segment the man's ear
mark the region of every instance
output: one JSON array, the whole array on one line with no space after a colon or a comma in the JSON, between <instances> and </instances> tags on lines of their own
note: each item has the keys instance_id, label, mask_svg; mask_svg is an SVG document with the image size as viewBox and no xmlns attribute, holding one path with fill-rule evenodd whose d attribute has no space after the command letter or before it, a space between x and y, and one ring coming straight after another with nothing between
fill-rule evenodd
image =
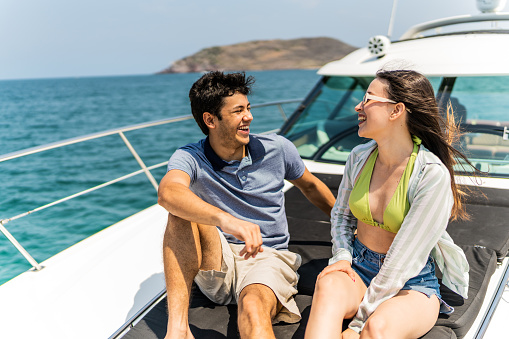
<instances>
[{"instance_id":1,"label":"man's ear","mask_svg":"<svg viewBox=\"0 0 509 339\"><path fill-rule=\"evenodd\" d=\"M209 129L212 129L216 127L215 124L215 116L208 112L204 112L203 114L203 118L204 122Z\"/></svg>"}]
</instances>

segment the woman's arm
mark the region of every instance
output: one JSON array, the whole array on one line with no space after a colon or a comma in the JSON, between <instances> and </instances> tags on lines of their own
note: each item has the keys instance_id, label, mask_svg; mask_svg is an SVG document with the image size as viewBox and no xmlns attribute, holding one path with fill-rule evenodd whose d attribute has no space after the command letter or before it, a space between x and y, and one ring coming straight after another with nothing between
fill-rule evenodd
<instances>
[{"instance_id":1,"label":"woman's arm","mask_svg":"<svg viewBox=\"0 0 509 339\"><path fill-rule=\"evenodd\" d=\"M355 230L357 226L357 220L350 211L349 203L349 199L353 186L352 176L354 175L353 165L355 156L353 152L352 152L347 160L342 180L339 186L337 198L331 213L332 257L329 261L329 266L341 260L346 260L352 263L352 246Z\"/></svg>"}]
</instances>

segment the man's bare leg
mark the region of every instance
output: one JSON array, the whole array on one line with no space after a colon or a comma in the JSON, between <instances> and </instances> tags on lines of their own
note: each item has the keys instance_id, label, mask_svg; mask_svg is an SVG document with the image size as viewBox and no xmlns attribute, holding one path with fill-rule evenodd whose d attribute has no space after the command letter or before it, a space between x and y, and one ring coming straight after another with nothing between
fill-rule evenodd
<instances>
[{"instance_id":1,"label":"man's bare leg","mask_svg":"<svg viewBox=\"0 0 509 339\"><path fill-rule=\"evenodd\" d=\"M168 315L168 321L166 338L193 338L189 328L188 319L189 302L192 283L200 268L206 270L214 269L220 271L222 258L220 238L215 227L195 224L169 214L168 221L163 241L163 249L164 269L167 289Z\"/></svg>"},{"instance_id":2,"label":"man's bare leg","mask_svg":"<svg viewBox=\"0 0 509 339\"><path fill-rule=\"evenodd\" d=\"M278 300L273 291L267 286L260 284L253 284L245 287L240 294L238 302L238 325L241 338L275 338L272 326L272 320L281 309L282 305Z\"/></svg>"}]
</instances>

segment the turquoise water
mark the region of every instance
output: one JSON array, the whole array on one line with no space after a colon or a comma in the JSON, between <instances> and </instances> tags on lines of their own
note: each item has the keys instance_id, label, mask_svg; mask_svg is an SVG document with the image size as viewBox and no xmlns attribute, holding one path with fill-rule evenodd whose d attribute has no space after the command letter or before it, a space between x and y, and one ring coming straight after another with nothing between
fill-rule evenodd
<instances>
[{"instance_id":1,"label":"turquoise water","mask_svg":"<svg viewBox=\"0 0 509 339\"><path fill-rule=\"evenodd\" d=\"M78 136L143 122L190 114L187 92L193 83L201 74L171 74L165 75L0 81L0 155L27 148ZM138 165L118 135L107 137L0 163L0 219L6 219L137 170ZM8 223L6 227L37 261L41 262L71 245L140 210L156 203L156 192L143 174L117 184ZM193 120L185 122L125 133L148 167L166 160L178 146L200 139L203 135ZM316 71L302 70L248 72L257 79L250 100L252 104L304 97L319 79ZM4 236L0 234L0 284L31 267ZM254 120L251 126L254 133L280 127L283 121L277 107L253 109ZM164 175L164 167L153 171L157 181ZM288 115L296 108L298 104L289 104L284 107Z\"/></svg>"}]
</instances>

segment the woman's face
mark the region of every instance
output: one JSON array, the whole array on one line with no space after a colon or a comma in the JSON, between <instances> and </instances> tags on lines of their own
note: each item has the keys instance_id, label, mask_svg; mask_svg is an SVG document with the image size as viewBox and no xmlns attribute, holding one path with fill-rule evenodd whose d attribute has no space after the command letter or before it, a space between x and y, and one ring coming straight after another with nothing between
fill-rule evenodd
<instances>
[{"instance_id":1,"label":"woman's face","mask_svg":"<svg viewBox=\"0 0 509 339\"><path fill-rule=\"evenodd\" d=\"M395 102L387 98L386 87L386 81L381 79L375 78L371 83L367 89L365 99L358 104L355 109L358 114L359 125L358 135L362 137L374 139L379 133L386 132L389 122L390 115L394 108ZM370 96L374 96L377 98L370 98Z\"/></svg>"}]
</instances>

